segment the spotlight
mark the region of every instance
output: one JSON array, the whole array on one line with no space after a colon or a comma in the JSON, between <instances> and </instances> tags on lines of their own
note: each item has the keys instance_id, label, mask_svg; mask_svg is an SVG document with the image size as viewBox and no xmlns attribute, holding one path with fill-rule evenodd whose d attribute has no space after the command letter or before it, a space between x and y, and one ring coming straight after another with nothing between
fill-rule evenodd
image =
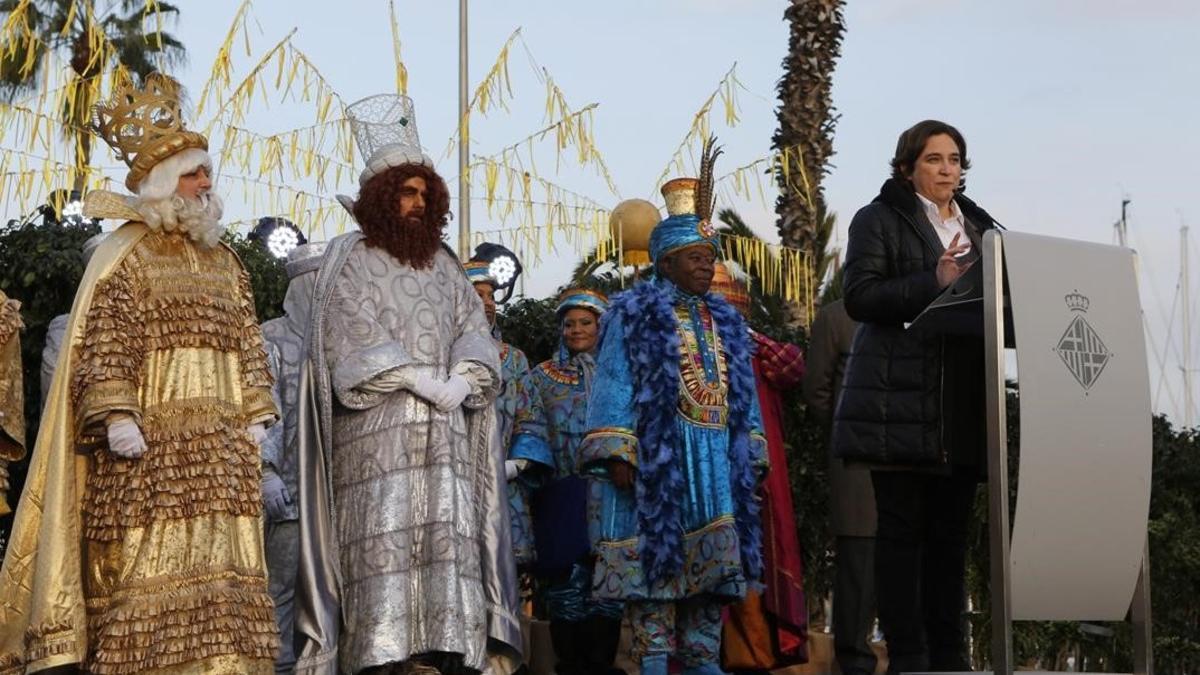
<instances>
[{"instance_id":1,"label":"spotlight","mask_svg":"<svg viewBox=\"0 0 1200 675\"><path fill-rule=\"evenodd\" d=\"M500 244L484 242L477 247L471 261L488 263L488 273L495 280L497 295L503 290L504 294L502 298L497 297L496 304L504 304L510 299L523 268L518 258L511 250Z\"/></svg>"},{"instance_id":2,"label":"spotlight","mask_svg":"<svg viewBox=\"0 0 1200 675\"><path fill-rule=\"evenodd\" d=\"M247 238L266 249L273 257L285 259L290 251L301 245L307 243L307 239L295 224L285 218L268 216L260 219Z\"/></svg>"}]
</instances>

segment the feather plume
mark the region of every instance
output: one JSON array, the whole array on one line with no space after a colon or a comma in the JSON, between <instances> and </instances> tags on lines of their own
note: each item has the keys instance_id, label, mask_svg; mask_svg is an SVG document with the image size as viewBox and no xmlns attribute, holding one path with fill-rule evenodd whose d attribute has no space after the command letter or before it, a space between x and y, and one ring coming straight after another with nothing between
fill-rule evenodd
<instances>
[{"instance_id":1,"label":"feather plume","mask_svg":"<svg viewBox=\"0 0 1200 675\"><path fill-rule=\"evenodd\" d=\"M699 176L699 183L696 200L697 214L701 221L711 222L715 203L714 185L715 179L713 171L716 159L723 151L721 147L715 145L716 139L713 135L704 140L701 157Z\"/></svg>"}]
</instances>

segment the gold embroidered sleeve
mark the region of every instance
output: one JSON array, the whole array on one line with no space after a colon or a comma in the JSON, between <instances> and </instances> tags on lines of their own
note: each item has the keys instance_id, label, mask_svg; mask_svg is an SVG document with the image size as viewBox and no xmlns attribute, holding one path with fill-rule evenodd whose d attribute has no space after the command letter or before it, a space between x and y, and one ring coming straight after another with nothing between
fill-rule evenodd
<instances>
[{"instance_id":1,"label":"gold embroidered sleeve","mask_svg":"<svg viewBox=\"0 0 1200 675\"><path fill-rule=\"evenodd\" d=\"M24 458L25 427L23 383L19 331L23 326L19 312L19 302L8 299L0 292L0 464ZM4 488L5 478L0 475L0 493Z\"/></svg>"},{"instance_id":2,"label":"gold embroidered sleeve","mask_svg":"<svg viewBox=\"0 0 1200 675\"><path fill-rule=\"evenodd\" d=\"M104 423L107 416L114 413L125 413L133 416L140 426L142 412L138 394L143 360L145 353L145 322L137 291L138 281L127 261L120 264L113 273L97 282L91 304L87 311L83 335L72 383L72 395L75 411L76 432L82 445L89 446L102 440L106 432Z\"/></svg>"},{"instance_id":3,"label":"gold embroidered sleeve","mask_svg":"<svg viewBox=\"0 0 1200 675\"><path fill-rule=\"evenodd\" d=\"M242 336L240 352L240 364L242 376L242 386L243 412L248 424L262 423L269 426L279 419L279 413L272 397L273 378L268 365L261 328L257 320L252 287L248 273L242 268L239 272L239 288L241 295L241 306Z\"/></svg>"}]
</instances>

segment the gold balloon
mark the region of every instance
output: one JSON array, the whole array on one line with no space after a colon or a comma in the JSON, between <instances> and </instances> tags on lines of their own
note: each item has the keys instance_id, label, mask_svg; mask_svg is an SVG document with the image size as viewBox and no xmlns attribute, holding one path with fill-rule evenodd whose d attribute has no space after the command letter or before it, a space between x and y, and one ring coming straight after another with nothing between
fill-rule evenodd
<instances>
[{"instance_id":1,"label":"gold balloon","mask_svg":"<svg viewBox=\"0 0 1200 675\"><path fill-rule=\"evenodd\" d=\"M661 220L660 210L652 203L642 199L629 199L618 204L610 214L610 230L613 238L620 242L624 253L623 265L645 265L650 263L649 252L650 237L654 228Z\"/></svg>"}]
</instances>

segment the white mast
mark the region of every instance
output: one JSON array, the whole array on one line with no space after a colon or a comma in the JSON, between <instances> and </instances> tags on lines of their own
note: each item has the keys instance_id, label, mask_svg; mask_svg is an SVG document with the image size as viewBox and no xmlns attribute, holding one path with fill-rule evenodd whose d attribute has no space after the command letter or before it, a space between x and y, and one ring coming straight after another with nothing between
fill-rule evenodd
<instances>
[{"instance_id":1,"label":"white mast","mask_svg":"<svg viewBox=\"0 0 1200 675\"><path fill-rule=\"evenodd\" d=\"M1188 243L1188 225L1181 225L1180 231L1181 241L1181 266L1180 271L1182 318L1182 369L1184 394L1183 401L1183 424L1185 428L1190 428L1194 425L1193 412L1193 398L1191 354L1193 349L1191 329L1190 302L1190 289Z\"/></svg>"}]
</instances>

